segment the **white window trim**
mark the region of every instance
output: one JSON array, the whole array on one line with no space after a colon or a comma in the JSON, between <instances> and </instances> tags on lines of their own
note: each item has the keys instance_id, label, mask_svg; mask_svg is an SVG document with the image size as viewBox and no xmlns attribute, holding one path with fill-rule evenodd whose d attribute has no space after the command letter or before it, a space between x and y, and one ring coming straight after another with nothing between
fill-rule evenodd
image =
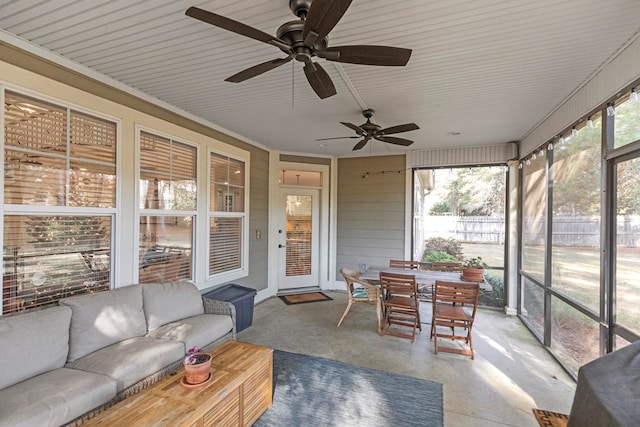
<instances>
[{"instance_id":1,"label":"white window trim","mask_svg":"<svg viewBox=\"0 0 640 427\"><path fill-rule=\"evenodd\" d=\"M120 263L118 255L120 251L121 239L115 238L121 234L122 184L122 119L66 100L51 96L0 80L0 102L3 107L0 111L0 124L3 129L0 133L0 146L4 152L5 147L4 134L4 105L6 91L10 91L67 109L67 115L71 110L112 122L116 125L116 146L115 169L116 182L115 195L115 208L109 208L23 205L9 204L4 204L4 179L3 177L0 186L0 212L3 224L5 215L54 215L58 214L67 215L102 215L111 217L110 243L111 249L110 281L112 289L117 287L116 274L120 268ZM0 230L0 242L4 242L4 225ZM0 166L0 173L4 178L4 162ZM3 300L2 288L0 288L0 301ZM0 315L2 315L2 307L0 303Z\"/></svg>"},{"instance_id":2,"label":"white window trim","mask_svg":"<svg viewBox=\"0 0 640 427\"><path fill-rule=\"evenodd\" d=\"M135 277L135 283L139 282L140 258L140 215L159 216L189 216L193 218L192 223L192 231L191 266L192 276L190 281L195 281L197 277L196 262L196 254L198 246L196 239L198 235L198 206L201 202L201 194L198 176L199 172L200 153L201 151L199 144L194 143L173 135L148 127L136 123L135 128L135 178L134 201L135 205L134 214L134 237L133 242L135 247L133 261L133 273ZM195 161L196 169L196 208L193 210L183 211L152 209L140 209L140 179L141 175L140 158L141 154L140 143L141 131L177 142L196 148L196 157Z\"/></svg>"},{"instance_id":3,"label":"white window trim","mask_svg":"<svg viewBox=\"0 0 640 427\"><path fill-rule=\"evenodd\" d=\"M241 229L242 236L241 237L242 246L241 255L241 268L217 274L210 274L209 267L210 248L207 242L206 247L206 282L208 286L212 286L245 277L249 276L249 213L250 187L249 183L250 173L250 164L249 159L216 149L209 149L207 156L207 209L206 234L206 241L209 241L210 223L211 217L227 217L242 218ZM211 155L225 156L244 163L244 212L231 212L211 211Z\"/></svg>"}]
</instances>

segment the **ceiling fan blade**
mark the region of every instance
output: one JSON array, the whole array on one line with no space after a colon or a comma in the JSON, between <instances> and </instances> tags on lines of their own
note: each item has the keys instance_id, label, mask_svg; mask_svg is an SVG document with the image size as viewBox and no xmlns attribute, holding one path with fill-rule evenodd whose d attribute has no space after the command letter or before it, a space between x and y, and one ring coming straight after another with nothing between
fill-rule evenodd
<instances>
[{"instance_id":1,"label":"ceiling fan blade","mask_svg":"<svg viewBox=\"0 0 640 427\"><path fill-rule=\"evenodd\" d=\"M411 49L373 45L351 45L349 46L341 46L331 47L317 54L319 56L331 61L367 65L390 66L405 66L410 58L412 51Z\"/></svg>"},{"instance_id":2,"label":"ceiling fan blade","mask_svg":"<svg viewBox=\"0 0 640 427\"><path fill-rule=\"evenodd\" d=\"M353 148L353 152L354 151L358 150L364 147L371 138L372 137L367 136L362 140L357 143Z\"/></svg>"},{"instance_id":3,"label":"ceiling fan blade","mask_svg":"<svg viewBox=\"0 0 640 427\"><path fill-rule=\"evenodd\" d=\"M272 60L253 66L225 79L225 81L239 83L254 77L271 70L291 61L294 57L290 56L286 58L279 58Z\"/></svg>"},{"instance_id":4,"label":"ceiling fan blade","mask_svg":"<svg viewBox=\"0 0 640 427\"><path fill-rule=\"evenodd\" d=\"M260 30L239 22L217 14L195 7L189 7L185 13L186 15L226 30L269 44L274 45L280 48L285 48L289 53L291 50L289 45L285 42Z\"/></svg>"},{"instance_id":5,"label":"ceiling fan blade","mask_svg":"<svg viewBox=\"0 0 640 427\"><path fill-rule=\"evenodd\" d=\"M405 146L409 146L415 142L407 139L395 137L381 136L376 136L375 139L388 143Z\"/></svg>"},{"instance_id":6,"label":"ceiling fan blade","mask_svg":"<svg viewBox=\"0 0 640 427\"><path fill-rule=\"evenodd\" d=\"M365 130L358 126L354 124L346 122L339 122L342 124L345 126L346 126L355 131L358 135L363 136L364 136L368 133Z\"/></svg>"},{"instance_id":7,"label":"ceiling fan blade","mask_svg":"<svg viewBox=\"0 0 640 427\"><path fill-rule=\"evenodd\" d=\"M389 127L381 130L380 133L384 135L394 134L399 133L416 130L420 129L419 128L415 123L408 123L406 124L405 124L394 126Z\"/></svg>"},{"instance_id":8,"label":"ceiling fan blade","mask_svg":"<svg viewBox=\"0 0 640 427\"><path fill-rule=\"evenodd\" d=\"M315 141L335 140L338 139L357 139L362 137L360 136L347 136L343 137L335 137L325 138L315 139Z\"/></svg>"},{"instance_id":9,"label":"ceiling fan blade","mask_svg":"<svg viewBox=\"0 0 640 427\"><path fill-rule=\"evenodd\" d=\"M353 0L314 0L309 8L308 14L306 18L303 30L303 38L309 47L317 40L323 40L339 21L351 4ZM312 32L312 39L307 39Z\"/></svg>"},{"instance_id":10,"label":"ceiling fan blade","mask_svg":"<svg viewBox=\"0 0 640 427\"><path fill-rule=\"evenodd\" d=\"M314 92L322 99L324 99L334 95L337 93L334 85L329 75L320 65L309 60L305 64L304 69L305 75Z\"/></svg>"}]
</instances>

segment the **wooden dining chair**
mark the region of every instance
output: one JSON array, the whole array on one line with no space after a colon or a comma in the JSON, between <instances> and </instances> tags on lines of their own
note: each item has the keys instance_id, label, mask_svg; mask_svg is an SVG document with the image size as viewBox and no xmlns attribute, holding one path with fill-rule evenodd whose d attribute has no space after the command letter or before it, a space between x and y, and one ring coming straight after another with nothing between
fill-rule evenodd
<instances>
[{"instance_id":1,"label":"wooden dining chair","mask_svg":"<svg viewBox=\"0 0 640 427\"><path fill-rule=\"evenodd\" d=\"M419 267L419 262L417 261L395 260L390 260L389 265L390 268L397 268L411 270L417 270Z\"/></svg>"},{"instance_id":2,"label":"wooden dining chair","mask_svg":"<svg viewBox=\"0 0 640 427\"><path fill-rule=\"evenodd\" d=\"M348 295L348 304L336 327L340 327L351 307L355 303L365 303L372 304L376 306L378 333L382 335L382 321L380 293L380 288L364 280L359 279L362 273L358 271L342 268L340 272L344 279Z\"/></svg>"},{"instance_id":3,"label":"wooden dining chair","mask_svg":"<svg viewBox=\"0 0 640 427\"><path fill-rule=\"evenodd\" d=\"M434 271L445 271L450 272L461 271L462 267L462 263L458 262L439 262L433 261L431 265L430 269Z\"/></svg>"},{"instance_id":4,"label":"wooden dining chair","mask_svg":"<svg viewBox=\"0 0 640 427\"><path fill-rule=\"evenodd\" d=\"M433 306L430 338L434 338L434 348L436 355L439 351L468 355L474 360L474 353L472 341L472 329L477 309L479 294L479 284L449 282L436 280L434 289L432 302ZM469 348L438 347L438 338L442 338L465 341ZM461 333L456 333L456 328L461 329ZM446 333L441 329L446 327Z\"/></svg>"},{"instance_id":5,"label":"wooden dining chair","mask_svg":"<svg viewBox=\"0 0 640 427\"><path fill-rule=\"evenodd\" d=\"M382 294L382 304L384 316L383 322L382 333L388 335L392 335L409 339L414 342L417 329L421 330L419 307L418 291L415 276L408 274L400 274L385 272L380 272L380 282ZM393 325L412 328L410 334L391 327Z\"/></svg>"}]
</instances>

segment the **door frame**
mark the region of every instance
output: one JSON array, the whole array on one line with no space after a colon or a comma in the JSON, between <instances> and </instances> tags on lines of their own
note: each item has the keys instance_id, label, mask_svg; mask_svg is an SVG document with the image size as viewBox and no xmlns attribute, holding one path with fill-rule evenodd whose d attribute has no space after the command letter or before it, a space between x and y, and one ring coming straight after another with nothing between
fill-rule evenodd
<instances>
[{"instance_id":1,"label":"door frame","mask_svg":"<svg viewBox=\"0 0 640 427\"><path fill-rule=\"evenodd\" d=\"M318 171L322 173L322 187L310 187L319 189L319 253L318 284L320 288L325 290L330 289L335 277L331 279L332 265L335 265L335 259L332 263L331 253L335 250L334 234L330 230L330 223L335 229L335 213L330 210L330 200L335 192L331 190L330 185L335 187L335 177L330 178L330 174L335 174L335 159L330 159L330 165L280 161L280 152L271 150L269 165L269 219L268 284L267 289L259 292L256 299L260 301L276 295L278 291L279 277L278 261L279 257L278 236L277 219L285 214L280 205L280 187L279 178L281 169L313 171Z\"/></svg>"},{"instance_id":2,"label":"door frame","mask_svg":"<svg viewBox=\"0 0 640 427\"><path fill-rule=\"evenodd\" d=\"M289 292L294 289L301 288L312 288L319 287L320 277L320 225L320 189L312 187L294 186L280 186L279 196L281 203L281 209L285 208L285 214L275 218L275 224L278 231L278 248L280 249L278 263L278 293ZM304 282L310 281L311 283L298 286L289 286L287 282L299 280L301 276L293 276L287 279L286 272L286 263L287 257L285 248L289 245L287 241L287 232L286 207L282 204L285 200L285 195L303 195L312 197L312 235L311 245L312 249L311 268L311 274L303 276L301 281ZM284 248L280 248L282 244Z\"/></svg>"}]
</instances>

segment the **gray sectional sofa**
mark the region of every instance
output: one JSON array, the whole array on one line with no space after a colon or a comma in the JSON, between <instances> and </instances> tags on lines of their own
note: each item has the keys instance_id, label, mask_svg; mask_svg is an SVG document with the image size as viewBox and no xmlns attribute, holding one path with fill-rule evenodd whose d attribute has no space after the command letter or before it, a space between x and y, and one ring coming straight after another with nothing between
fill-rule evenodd
<instances>
[{"instance_id":1,"label":"gray sectional sofa","mask_svg":"<svg viewBox=\"0 0 640 427\"><path fill-rule=\"evenodd\" d=\"M204 298L193 284L186 282L173 282L129 286L95 294L74 296L61 300L59 305L27 313L0 317L0 426L53 426L78 424L98 412L138 391L180 367L187 350L194 346L207 350L229 339L235 339L235 308L233 304Z\"/></svg>"}]
</instances>

